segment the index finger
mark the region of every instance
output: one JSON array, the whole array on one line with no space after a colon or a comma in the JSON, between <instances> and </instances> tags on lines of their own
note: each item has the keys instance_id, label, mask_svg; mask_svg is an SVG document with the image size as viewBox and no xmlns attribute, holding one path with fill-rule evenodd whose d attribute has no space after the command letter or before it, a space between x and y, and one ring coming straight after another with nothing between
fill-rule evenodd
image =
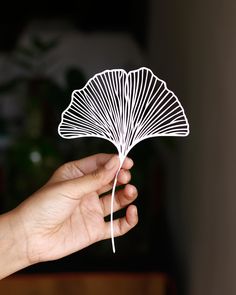
<instances>
[{"instance_id":1,"label":"index finger","mask_svg":"<svg viewBox=\"0 0 236 295\"><path fill-rule=\"evenodd\" d=\"M50 182L55 182L73 179L77 178L95 171L101 167L107 162L114 156L114 154L110 154L100 153L101 154L96 154L82 159L69 162L65 164L58 169L56 171L53 175L49 181ZM130 158L126 158L123 163L122 168L126 169L126 170L130 169L133 165L133 161Z\"/></svg>"},{"instance_id":2,"label":"index finger","mask_svg":"<svg viewBox=\"0 0 236 295\"><path fill-rule=\"evenodd\" d=\"M101 154L96 154L82 159L77 161L70 162L71 165L74 165L80 169L80 171L86 174L90 173L98 169L103 166L107 162L114 156L114 154L110 154L100 153ZM122 168L128 170L133 166L133 160L127 157L124 161Z\"/></svg>"}]
</instances>

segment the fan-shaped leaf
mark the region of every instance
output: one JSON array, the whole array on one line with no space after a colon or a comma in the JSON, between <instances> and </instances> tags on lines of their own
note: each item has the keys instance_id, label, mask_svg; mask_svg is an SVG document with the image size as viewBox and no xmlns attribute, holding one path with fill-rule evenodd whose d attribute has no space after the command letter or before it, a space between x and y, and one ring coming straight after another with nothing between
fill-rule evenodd
<instances>
[{"instance_id":1,"label":"fan-shaped leaf","mask_svg":"<svg viewBox=\"0 0 236 295\"><path fill-rule=\"evenodd\" d=\"M87 83L82 89L73 91L71 103L63 113L61 122L58 128L58 132L63 138L94 137L103 138L112 142L116 147L118 151L120 159L120 168L128 153L137 143L147 138L159 136L187 136L189 133L189 125L183 109L178 99L173 92L168 89L165 82L154 75L150 69L144 67L127 73L121 69L107 70L94 76ZM112 195L111 216L111 232L113 248L115 252L112 221L113 215L113 203L115 188L117 180L118 170L114 183Z\"/></svg>"}]
</instances>

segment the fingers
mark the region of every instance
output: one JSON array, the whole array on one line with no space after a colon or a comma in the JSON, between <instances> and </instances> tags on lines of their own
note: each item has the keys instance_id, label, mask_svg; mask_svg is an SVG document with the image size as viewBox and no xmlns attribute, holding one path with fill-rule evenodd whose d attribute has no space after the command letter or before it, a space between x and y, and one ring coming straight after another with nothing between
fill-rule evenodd
<instances>
[{"instance_id":1,"label":"fingers","mask_svg":"<svg viewBox=\"0 0 236 295\"><path fill-rule=\"evenodd\" d=\"M90 173L93 171L98 169L102 166L114 156L114 154L106 154L100 153L80 160L78 161L74 161L76 162L76 166L77 164L82 172L83 171L84 174ZM126 158L122 166L122 168L126 169L131 169L132 165L133 167L133 162L130 158Z\"/></svg>"},{"instance_id":2,"label":"fingers","mask_svg":"<svg viewBox=\"0 0 236 295\"><path fill-rule=\"evenodd\" d=\"M118 175L117 181L117 185L128 184L126 183L130 182L131 178L131 174L129 170L121 169ZM113 187L113 183L111 183L111 188Z\"/></svg>"},{"instance_id":3,"label":"fingers","mask_svg":"<svg viewBox=\"0 0 236 295\"><path fill-rule=\"evenodd\" d=\"M130 183L131 178L131 174L129 170L121 169L118 175L117 184L117 186L127 184L129 181ZM100 195L107 192L111 190L113 186L113 180L112 182L105 186L101 188L98 192L99 196Z\"/></svg>"},{"instance_id":4,"label":"fingers","mask_svg":"<svg viewBox=\"0 0 236 295\"><path fill-rule=\"evenodd\" d=\"M68 196L72 199L78 200L80 198L90 193L93 193L99 191L102 187L106 186L112 181L115 176L116 173L119 166L119 159L117 155L115 155L101 168L91 173L78 178L62 182L60 187L61 191L65 191L67 196Z\"/></svg>"},{"instance_id":5,"label":"fingers","mask_svg":"<svg viewBox=\"0 0 236 295\"><path fill-rule=\"evenodd\" d=\"M114 236L117 237L125 234L126 233L135 226L138 222L138 217L137 208L135 205L131 205L127 208L126 212L126 216L115 220L113 221L114 231ZM105 224L104 239L107 239L111 237L110 224L110 222L106 222Z\"/></svg>"},{"instance_id":6,"label":"fingers","mask_svg":"<svg viewBox=\"0 0 236 295\"><path fill-rule=\"evenodd\" d=\"M74 179L93 172L105 165L105 163L109 161L114 155L112 154L104 154L100 153L102 154L98 154L78 160L70 162L69 162L63 165L58 169L55 172L49 181L49 183L62 181L65 180ZM132 168L131 167L133 166L133 162L130 158L126 158L122 166L122 168L127 170Z\"/></svg>"},{"instance_id":7,"label":"fingers","mask_svg":"<svg viewBox=\"0 0 236 295\"><path fill-rule=\"evenodd\" d=\"M119 191L115 193L114 203L113 207L115 212L125 207L131 203L137 198L138 194L136 187L132 185L128 184L129 185L126 185L124 189ZM101 207L103 208L104 217L110 214L111 206L111 194L110 194L100 198Z\"/></svg>"}]
</instances>

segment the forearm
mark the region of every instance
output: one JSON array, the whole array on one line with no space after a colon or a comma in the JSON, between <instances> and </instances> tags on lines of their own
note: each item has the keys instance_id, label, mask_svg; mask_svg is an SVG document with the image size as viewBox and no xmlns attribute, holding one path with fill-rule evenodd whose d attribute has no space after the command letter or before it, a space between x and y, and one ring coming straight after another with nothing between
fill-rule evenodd
<instances>
[{"instance_id":1,"label":"forearm","mask_svg":"<svg viewBox=\"0 0 236 295\"><path fill-rule=\"evenodd\" d=\"M28 266L29 265L26 253L26 245L24 237L23 232L20 225L18 220L14 216L15 213L13 211L6 214L0 215L0 280L7 276L19 270Z\"/></svg>"}]
</instances>

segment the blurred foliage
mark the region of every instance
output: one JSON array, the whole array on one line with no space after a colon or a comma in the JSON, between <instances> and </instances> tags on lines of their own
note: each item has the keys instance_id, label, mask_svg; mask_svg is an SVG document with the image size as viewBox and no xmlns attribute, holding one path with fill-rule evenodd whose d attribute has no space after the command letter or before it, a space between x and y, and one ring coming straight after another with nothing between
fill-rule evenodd
<instances>
[{"instance_id":1,"label":"blurred foliage","mask_svg":"<svg viewBox=\"0 0 236 295\"><path fill-rule=\"evenodd\" d=\"M49 177L56 168L69 157L70 149L66 148L66 154L61 145L62 141L58 138L57 129L60 119L61 112L65 109L70 99L71 93L75 87L82 87L85 83L85 76L79 69L71 68L65 73L66 86L62 87L44 73L45 67L45 56L58 45L59 40L44 41L35 36L30 39L29 45L17 47L9 57L10 63L20 70L18 75L0 85L0 94L5 94L14 90L23 89L18 98L24 106L24 114L22 120L22 126L18 126L20 130L11 139L12 143L8 149L6 161L7 163L7 188L5 202L5 209L8 210L14 207L40 187ZM2 120L2 127L8 124Z\"/></svg>"}]
</instances>

